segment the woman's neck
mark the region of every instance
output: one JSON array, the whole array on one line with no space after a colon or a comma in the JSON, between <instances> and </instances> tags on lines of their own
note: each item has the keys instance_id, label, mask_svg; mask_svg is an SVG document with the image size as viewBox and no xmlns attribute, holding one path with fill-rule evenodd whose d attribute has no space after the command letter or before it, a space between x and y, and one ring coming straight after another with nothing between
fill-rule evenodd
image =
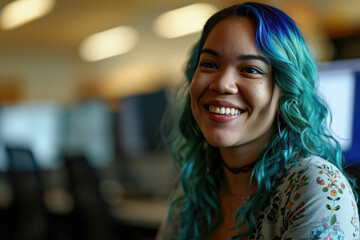
<instances>
[{"instance_id":1,"label":"woman's neck","mask_svg":"<svg viewBox=\"0 0 360 240\"><path fill-rule=\"evenodd\" d=\"M231 168L240 168L244 166L249 165L258 160L261 153L265 147L273 132L271 128L267 133L255 140L246 144L240 146L224 148L219 149L222 160ZM230 194L237 195L244 195L249 194L249 185L253 167L246 172L240 172L236 175L224 166L225 177L226 175L227 190ZM253 194L253 188L257 189L256 188L256 184L250 188L250 194Z\"/></svg>"},{"instance_id":2,"label":"woman's neck","mask_svg":"<svg viewBox=\"0 0 360 240\"><path fill-rule=\"evenodd\" d=\"M251 175L252 171L244 173L240 173L236 175L228 171L225 171L226 181L223 193L230 196L237 197L235 196L242 197L247 197L252 195L257 192L256 191L256 185L253 181L252 186L249 190L249 188Z\"/></svg>"}]
</instances>

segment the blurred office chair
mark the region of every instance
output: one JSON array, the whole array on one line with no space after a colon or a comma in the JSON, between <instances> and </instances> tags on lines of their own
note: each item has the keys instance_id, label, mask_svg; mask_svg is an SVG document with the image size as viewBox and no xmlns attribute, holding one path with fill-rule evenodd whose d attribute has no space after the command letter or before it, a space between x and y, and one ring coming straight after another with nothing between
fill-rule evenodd
<instances>
[{"instance_id":1,"label":"blurred office chair","mask_svg":"<svg viewBox=\"0 0 360 240\"><path fill-rule=\"evenodd\" d=\"M43 198L44 194L44 189L39 170L32 152L27 148L6 146L5 149L8 156L9 164L9 180L13 193L13 200L9 210L9 218L7 222L9 228L7 230L7 235L9 239L20 240L26 239L29 240L41 240L46 238L47 224L47 216L46 209Z\"/></svg>"},{"instance_id":2,"label":"blurred office chair","mask_svg":"<svg viewBox=\"0 0 360 240\"><path fill-rule=\"evenodd\" d=\"M82 224L84 235L81 239L92 240L105 239L109 240L116 239L130 239L126 237L126 231L122 231L122 225L112 215L108 205L103 198L99 188L99 182L95 171L88 162L85 156L81 155L73 156L65 155L65 167L67 171L69 182L69 189L73 196L74 200L74 217L75 221Z\"/></svg>"}]
</instances>

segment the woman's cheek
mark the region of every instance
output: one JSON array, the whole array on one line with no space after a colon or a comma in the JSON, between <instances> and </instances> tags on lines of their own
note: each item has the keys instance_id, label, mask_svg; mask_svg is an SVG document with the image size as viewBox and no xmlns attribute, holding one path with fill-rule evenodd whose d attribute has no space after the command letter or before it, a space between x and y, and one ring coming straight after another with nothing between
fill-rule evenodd
<instances>
[{"instance_id":1,"label":"woman's cheek","mask_svg":"<svg viewBox=\"0 0 360 240\"><path fill-rule=\"evenodd\" d=\"M202 74L198 72L195 72L190 87L190 91L191 97L193 97L198 100L198 99L203 92L205 91L207 83L207 78Z\"/></svg>"},{"instance_id":2,"label":"woman's cheek","mask_svg":"<svg viewBox=\"0 0 360 240\"><path fill-rule=\"evenodd\" d=\"M192 99L192 100L196 100L194 99L199 89L199 82L196 76L194 74L194 76L191 83L190 88L190 95Z\"/></svg>"}]
</instances>

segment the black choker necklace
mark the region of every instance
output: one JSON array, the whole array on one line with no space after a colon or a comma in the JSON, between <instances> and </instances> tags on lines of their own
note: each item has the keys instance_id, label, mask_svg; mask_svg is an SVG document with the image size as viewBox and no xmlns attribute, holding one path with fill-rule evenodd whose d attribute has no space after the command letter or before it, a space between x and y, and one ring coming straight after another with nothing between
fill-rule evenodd
<instances>
[{"instance_id":1,"label":"black choker necklace","mask_svg":"<svg viewBox=\"0 0 360 240\"><path fill-rule=\"evenodd\" d=\"M253 162L247 165L245 165L239 168L233 168L227 165L227 164L222 158L222 162L226 169L228 169L231 173L236 174L249 172L255 165L257 162L257 160L256 160Z\"/></svg>"}]
</instances>

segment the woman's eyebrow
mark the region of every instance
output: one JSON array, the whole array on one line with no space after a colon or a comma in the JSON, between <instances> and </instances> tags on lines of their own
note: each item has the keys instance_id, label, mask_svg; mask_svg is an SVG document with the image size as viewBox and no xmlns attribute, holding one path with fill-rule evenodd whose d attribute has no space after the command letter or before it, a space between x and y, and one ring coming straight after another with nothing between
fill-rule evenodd
<instances>
[{"instance_id":1,"label":"woman's eyebrow","mask_svg":"<svg viewBox=\"0 0 360 240\"><path fill-rule=\"evenodd\" d=\"M203 48L200 54L200 55L204 53L207 53L213 55L217 57L220 57L220 54L214 50L208 48L204 48L204 50Z\"/></svg>"},{"instance_id":2,"label":"woman's eyebrow","mask_svg":"<svg viewBox=\"0 0 360 240\"><path fill-rule=\"evenodd\" d=\"M238 60L244 60L242 61L249 60L259 60L264 62L265 64L270 65L271 65L269 59L268 59L265 57L261 55L251 54L247 54L249 55L240 55L238 58Z\"/></svg>"},{"instance_id":3,"label":"woman's eyebrow","mask_svg":"<svg viewBox=\"0 0 360 240\"><path fill-rule=\"evenodd\" d=\"M247 60L259 60L264 62L265 64L270 65L271 65L269 60L265 57L261 55L253 54L243 54L245 55L240 55L238 58L238 60L246 61ZM200 55L204 53L207 53L217 57L220 57L221 55L213 49L205 48L201 51Z\"/></svg>"}]
</instances>

